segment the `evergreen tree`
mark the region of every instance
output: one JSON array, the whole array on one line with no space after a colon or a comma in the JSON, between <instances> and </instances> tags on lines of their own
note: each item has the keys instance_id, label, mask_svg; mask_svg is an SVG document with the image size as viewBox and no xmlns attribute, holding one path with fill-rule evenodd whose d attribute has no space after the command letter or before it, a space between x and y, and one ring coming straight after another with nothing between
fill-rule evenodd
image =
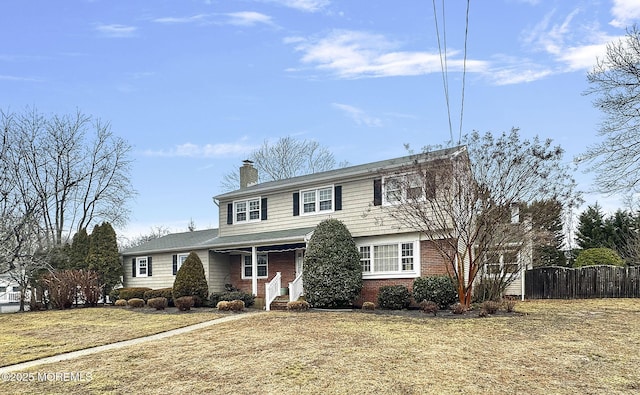
<instances>
[{"instance_id":1,"label":"evergreen tree","mask_svg":"<svg viewBox=\"0 0 640 395\"><path fill-rule=\"evenodd\" d=\"M621 210L619 209L610 217L605 220L605 230L607 237L607 247L608 247L616 251L628 264L635 260L633 256L635 254L631 250L630 246L637 237L638 233L637 218L634 218L630 212Z\"/></svg>"},{"instance_id":2,"label":"evergreen tree","mask_svg":"<svg viewBox=\"0 0 640 395\"><path fill-rule=\"evenodd\" d=\"M360 261L360 254L348 229L343 223L335 219L327 219L318 224L309 242L303 264L305 295L306 300L314 307L341 307L351 305L360 294L362 286L362 269Z\"/></svg>"},{"instance_id":3,"label":"evergreen tree","mask_svg":"<svg viewBox=\"0 0 640 395\"><path fill-rule=\"evenodd\" d=\"M88 266L88 261L90 246L90 237L87 232L86 228L82 228L73 236L72 243L69 252L69 269L86 269Z\"/></svg>"},{"instance_id":4,"label":"evergreen tree","mask_svg":"<svg viewBox=\"0 0 640 395\"><path fill-rule=\"evenodd\" d=\"M174 281L172 293L174 301L179 298L185 296L191 296L195 297L194 303L196 307L200 306L208 297L208 287L203 265L197 253L191 252L181 266L177 273Z\"/></svg>"},{"instance_id":5,"label":"evergreen tree","mask_svg":"<svg viewBox=\"0 0 640 395\"><path fill-rule=\"evenodd\" d=\"M597 203L593 206L588 206L587 210L580 214L576 237L578 246L582 249L594 248L609 247L609 239L605 225L605 219L600 206Z\"/></svg>"},{"instance_id":6,"label":"evergreen tree","mask_svg":"<svg viewBox=\"0 0 640 395\"><path fill-rule=\"evenodd\" d=\"M116 234L110 223L105 222L100 225L95 226L90 238L88 261L88 268L98 273L101 285L103 283L103 294L105 297L120 282L123 275L123 267L120 261L118 250Z\"/></svg>"}]
</instances>

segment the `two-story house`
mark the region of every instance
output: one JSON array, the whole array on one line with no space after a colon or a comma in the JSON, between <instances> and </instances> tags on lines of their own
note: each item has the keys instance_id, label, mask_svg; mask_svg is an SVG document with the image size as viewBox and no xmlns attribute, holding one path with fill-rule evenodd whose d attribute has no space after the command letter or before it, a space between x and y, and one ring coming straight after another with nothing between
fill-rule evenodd
<instances>
[{"instance_id":1,"label":"two-story house","mask_svg":"<svg viewBox=\"0 0 640 395\"><path fill-rule=\"evenodd\" d=\"M272 296L276 289L288 287L292 299L296 299L304 290L303 263L306 246L317 224L328 217L343 221L351 233L361 254L363 288L359 302L375 301L380 286L402 284L410 288L417 277L447 273L447 264L439 254L432 240L398 222L384 209L397 203L394 198L397 186L392 180L398 177L398 172L415 162L428 166L430 162L443 160L466 151L461 146L432 152L348 167L282 180L259 183L257 171L248 160L240 169L240 189L215 196L214 201L218 205L219 228L168 235L123 252L125 271L124 283L126 287L142 286L154 288L171 287L178 269L190 251L195 251L203 262L210 292L223 291L226 283L261 297ZM438 185L434 183L435 191L431 191L436 197Z\"/></svg>"}]
</instances>

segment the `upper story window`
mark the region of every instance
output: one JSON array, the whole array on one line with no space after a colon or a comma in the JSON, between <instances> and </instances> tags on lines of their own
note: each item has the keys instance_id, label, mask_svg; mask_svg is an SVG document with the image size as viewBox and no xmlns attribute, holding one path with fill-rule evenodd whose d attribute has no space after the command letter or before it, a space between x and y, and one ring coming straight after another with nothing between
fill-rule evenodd
<instances>
[{"instance_id":1,"label":"upper story window","mask_svg":"<svg viewBox=\"0 0 640 395\"><path fill-rule=\"evenodd\" d=\"M383 179L383 191L382 195L384 199L384 204L396 204L407 201L417 201L435 198L435 179L433 175L428 173L425 175L411 174L388 176Z\"/></svg>"},{"instance_id":2,"label":"upper story window","mask_svg":"<svg viewBox=\"0 0 640 395\"><path fill-rule=\"evenodd\" d=\"M310 190L305 190L300 192L301 205L303 214L310 214L324 212L330 212L334 210L334 188L331 186Z\"/></svg>"},{"instance_id":3,"label":"upper story window","mask_svg":"<svg viewBox=\"0 0 640 395\"><path fill-rule=\"evenodd\" d=\"M257 199L252 199L234 202L234 222L239 223L255 221L259 221L261 218L261 198L255 198Z\"/></svg>"}]
</instances>

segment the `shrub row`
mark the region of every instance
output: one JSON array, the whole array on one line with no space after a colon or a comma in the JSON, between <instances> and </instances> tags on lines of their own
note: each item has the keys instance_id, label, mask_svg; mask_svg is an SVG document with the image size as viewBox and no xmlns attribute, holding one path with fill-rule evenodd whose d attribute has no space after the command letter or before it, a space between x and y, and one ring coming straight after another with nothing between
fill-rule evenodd
<instances>
[{"instance_id":1,"label":"shrub row","mask_svg":"<svg viewBox=\"0 0 640 395\"><path fill-rule=\"evenodd\" d=\"M411 303L412 296L417 303L421 303L427 301L435 303L439 309L445 309L456 302L458 296L452 279L448 276L429 276L415 279L413 286L413 296L406 286L402 285L393 285L380 287L377 300L379 308L397 310L407 308ZM429 307L429 313L434 308Z\"/></svg>"},{"instance_id":2,"label":"shrub row","mask_svg":"<svg viewBox=\"0 0 640 395\"><path fill-rule=\"evenodd\" d=\"M145 292L153 290L151 288L145 287L129 287L125 288L121 288L112 290L109 294L109 297L112 302L114 302L118 299L123 299L128 300L134 298L145 299Z\"/></svg>"},{"instance_id":3,"label":"shrub row","mask_svg":"<svg viewBox=\"0 0 640 395\"><path fill-rule=\"evenodd\" d=\"M144 292L144 300L148 301L149 299L161 297L166 298L168 302L168 306L173 306L172 287L168 288L152 289Z\"/></svg>"}]
</instances>

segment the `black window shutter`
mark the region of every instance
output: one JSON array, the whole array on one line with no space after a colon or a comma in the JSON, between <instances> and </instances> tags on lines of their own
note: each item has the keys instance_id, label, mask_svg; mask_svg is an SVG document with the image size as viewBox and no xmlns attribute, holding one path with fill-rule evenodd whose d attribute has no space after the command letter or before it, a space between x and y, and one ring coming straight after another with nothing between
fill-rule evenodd
<instances>
[{"instance_id":1,"label":"black window shutter","mask_svg":"<svg viewBox=\"0 0 640 395\"><path fill-rule=\"evenodd\" d=\"M262 198L261 201L261 219L262 221L267 220L267 198Z\"/></svg>"},{"instance_id":2,"label":"black window shutter","mask_svg":"<svg viewBox=\"0 0 640 395\"><path fill-rule=\"evenodd\" d=\"M382 203L382 180L380 179L375 179L374 181L373 179L374 197L374 206L380 206Z\"/></svg>"},{"instance_id":3,"label":"black window shutter","mask_svg":"<svg viewBox=\"0 0 640 395\"><path fill-rule=\"evenodd\" d=\"M300 212L299 207L299 198L300 196L299 192L295 192L294 194L293 192L293 216L299 216Z\"/></svg>"},{"instance_id":4,"label":"black window shutter","mask_svg":"<svg viewBox=\"0 0 640 395\"><path fill-rule=\"evenodd\" d=\"M173 255L173 275L176 275L177 273L178 268L177 267L177 255Z\"/></svg>"},{"instance_id":5,"label":"black window shutter","mask_svg":"<svg viewBox=\"0 0 640 395\"><path fill-rule=\"evenodd\" d=\"M152 276L152 257L150 256L148 257L147 258L147 276Z\"/></svg>"},{"instance_id":6,"label":"black window shutter","mask_svg":"<svg viewBox=\"0 0 640 395\"><path fill-rule=\"evenodd\" d=\"M233 204L231 203L230 202L227 206L227 224L229 225L233 224Z\"/></svg>"},{"instance_id":7,"label":"black window shutter","mask_svg":"<svg viewBox=\"0 0 640 395\"><path fill-rule=\"evenodd\" d=\"M335 208L336 211L342 210L342 186L335 186L334 190Z\"/></svg>"},{"instance_id":8,"label":"black window shutter","mask_svg":"<svg viewBox=\"0 0 640 395\"><path fill-rule=\"evenodd\" d=\"M136 258L132 258L132 277L136 277Z\"/></svg>"}]
</instances>

